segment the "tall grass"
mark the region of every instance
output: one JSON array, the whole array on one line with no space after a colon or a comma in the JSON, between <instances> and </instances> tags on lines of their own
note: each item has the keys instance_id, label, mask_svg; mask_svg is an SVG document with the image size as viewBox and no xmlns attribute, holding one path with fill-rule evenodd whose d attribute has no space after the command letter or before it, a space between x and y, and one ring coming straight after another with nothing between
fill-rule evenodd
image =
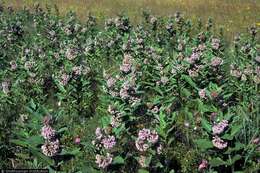
<instances>
[{"instance_id":1,"label":"tall grass","mask_svg":"<svg viewBox=\"0 0 260 173\"><path fill-rule=\"evenodd\" d=\"M105 16L114 16L123 12L128 15L133 22L138 22L141 18L141 14L143 10L150 10L153 14L162 15L173 15L176 11L180 11L194 20L199 17L204 21L211 17L213 18L216 24L216 29L222 28L229 33L225 35L231 38L237 33L245 31L247 27L253 24L260 26L260 0L135 0L137 1L129 0L59 0L1 0L7 5L11 5L16 8L21 8L24 6L31 6L36 3L40 3L43 7L47 4L52 6L56 3L62 15L71 10L76 12L83 21L90 12L96 16L102 17Z\"/></svg>"}]
</instances>

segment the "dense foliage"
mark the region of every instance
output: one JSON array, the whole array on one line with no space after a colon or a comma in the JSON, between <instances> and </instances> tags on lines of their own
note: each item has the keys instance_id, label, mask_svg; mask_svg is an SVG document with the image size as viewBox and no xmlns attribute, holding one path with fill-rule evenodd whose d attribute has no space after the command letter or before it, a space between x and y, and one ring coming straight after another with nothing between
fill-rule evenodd
<instances>
[{"instance_id":1,"label":"dense foliage","mask_svg":"<svg viewBox=\"0 0 260 173\"><path fill-rule=\"evenodd\" d=\"M232 43L227 43L223 37L223 32L212 31L213 22L210 18L205 27L199 20L195 24L185 18L179 13L172 17L156 17L144 12L144 21L136 26L132 25L127 17L122 15L105 21L105 25L99 23L91 14L86 22L80 22L72 12L62 17L48 8L45 12L37 5L34 10L14 11L10 8L0 8L0 84L0 168L47 168L52 172L115 172L143 173L206 172L257 172L260 168L259 103L260 65L260 48L256 27L251 27L248 33L238 34Z\"/></svg>"}]
</instances>

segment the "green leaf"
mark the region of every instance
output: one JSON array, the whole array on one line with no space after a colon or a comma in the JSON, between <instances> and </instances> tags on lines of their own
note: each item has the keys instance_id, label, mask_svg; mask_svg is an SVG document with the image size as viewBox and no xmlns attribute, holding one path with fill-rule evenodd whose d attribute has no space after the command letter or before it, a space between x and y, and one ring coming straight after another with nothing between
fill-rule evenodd
<instances>
[{"instance_id":1,"label":"green leaf","mask_svg":"<svg viewBox=\"0 0 260 173\"><path fill-rule=\"evenodd\" d=\"M124 159L120 156L118 156L113 159L113 164L124 164Z\"/></svg>"},{"instance_id":2,"label":"green leaf","mask_svg":"<svg viewBox=\"0 0 260 173\"><path fill-rule=\"evenodd\" d=\"M227 165L227 163L220 158L218 157L216 158L214 158L211 160L209 162L212 167L217 167L223 165Z\"/></svg>"},{"instance_id":3,"label":"green leaf","mask_svg":"<svg viewBox=\"0 0 260 173\"><path fill-rule=\"evenodd\" d=\"M20 146L27 147L29 145L28 142L16 139L12 139L14 140L10 140L10 142Z\"/></svg>"},{"instance_id":4,"label":"green leaf","mask_svg":"<svg viewBox=\"0 0 260 173\"><path fill-rule=\"evenodd\" d=\"M204 151L208 149L213 148L213 145L211 141L206 139L197 139L199 140L195 140L196 145L202 150Z\"/></svg>"},{"instance_id":5,"label":"green leaf","mask_svg":"<svg viewBox=\"0 0 260 173\"><path fill-rule=\"evenodd\" d=\"M228 149L224 154L230 154L235 151L238 151L244 148L246 146L244 144L237 142L235 143L235 147L231 148L230 146Z\"/></svg>"},{"instance_id":6,"label":"green leaf","mask_svg":"<svg viewBox=\"0 0 260 173\"><path fill-rule=\"evenodd\" d=\"M36 157L44 163L48 163L49 165L53 165L53 160L50 158L44 155L35 148L33 147L29 147L30 152Z\"/></svg>"},{"instance_id":7,"label":"green leaf","mask_svg":"<svg viewBox=\"0 0 260 173\"><path fill-rule=\"evenodd\" d=\"M192 78L186 75L182 75L181 78L184 79L188 84L189 82L189 85L198 90L197 85L196 87L196 83L193 82Z\"/></svg>"},{"instance_id":8,"label":"green leaf","mask_svg":"<svg viewBox=\"0 0 260 173\"><path fill-rule=\"evenodd\" d=\"M202 118L202 119L201 123L203 128L209 133L211 133L212 126L210 124L206 119Z\"/></svg>"},{"instance_id":9,"label":"green leaf","mask_svg":"<svg viewBox=\"0 0 260 173\"><path fill-rule=\"evenodd\" d=\"M231 130L231 134L230 134L233 138L239 131L240 133L240 131L242 127L242 125L234 125L236 126L232 126Z\"/></svg>"},{"instance_id":10,"label":"green leaf","mask_svg":"<svg viewBox=\"0 0 260 173\"><path fill-rule=\"evenodd\" d=\"M150 172L144 169L140 169L139 168L138 173L148 173Z\"/></svg>"}]
</instances>

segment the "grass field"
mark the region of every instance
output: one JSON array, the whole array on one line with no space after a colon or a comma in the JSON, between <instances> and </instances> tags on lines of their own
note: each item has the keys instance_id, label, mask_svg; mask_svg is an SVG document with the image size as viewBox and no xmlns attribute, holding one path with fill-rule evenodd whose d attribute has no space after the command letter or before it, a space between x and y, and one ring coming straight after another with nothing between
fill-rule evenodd
<instances>
[{"instance_id":1,"label":"grass field","mask_svg":"<svg viewBox=\"0 0 260 173\"><path fill-rule=\"evenodd\" d=\"M143 10L150 10L153 14L160 15L173 15L177 11L181 11L184 15L189 17L194 20L200 18L204 21L208 19L208 17L213 17L217 28L222 27L228 32L227 36L233 37L235 33L245 31L249 25L256 24L259 28L260 24L260 0L134 0L65 0L2 0L3 3L7 5L11 5L16 8L21 8L24 6L32 6L36 3L40 3L43 7L47 4L52 6L56 3L62 15L71 10L75 11L83 21L90 12L98 17L109 16L115 16L115 15L123 12L128 15L133 22L139 22L141 17L140 17Z\"/></svg>"}]
</instances>

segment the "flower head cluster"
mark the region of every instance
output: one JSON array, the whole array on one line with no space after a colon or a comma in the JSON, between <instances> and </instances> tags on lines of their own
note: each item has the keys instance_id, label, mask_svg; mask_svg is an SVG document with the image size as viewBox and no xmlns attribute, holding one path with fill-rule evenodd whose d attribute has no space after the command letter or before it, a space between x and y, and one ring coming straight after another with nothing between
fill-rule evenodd
<instances>
[{"instance_id":1,"label":"flower head cluster","mask_svg":"<svg viewBox=\"0 0 260 173\"><path fill-rule=\"evenodd\" d=\"M58 139L54 140L56 141L45 141L45 144L41 146L42 152L43 154L50 157L54 156L59 152L60 148L60 144Z\"/></svg>"},{"instance_id":2,"label":"flower head cluster","mask_svg":"<svg viewBox=\"0 0 260 173\"><path fill-rule=\"evenodd\" d=\"M44 125L41 130L41 134L45 140L45 143L41 146L42 152L45 155L51 157L57 155L60 150L60 144L59 140L56 135L56 131L50 126L51 118L50 116L45 116L43 120Z\"/></svg>"},{"instance_id":3,"label":"flower head cluster","mask_svg":"<svg viewBox=\"0 0 260 173\"><path fill-rule=\"evenodd\" d=\"M206 99L207 98L206 95L206 89L202 89L199 91L199 95L201 99Z\"/></svg>"},{"instance_id":4,"label":"flower head cluster","mask_svg":"<svg viewBox=\"0 0 260 173\"><path fill-rule=\"evenodd\" d=\"M211 44L211 45L214 50L218 50L220 47L220 43L221 43L219 39L215 38L213 38Z\"/></svg>"},{"instance_id":5,"label":"flower head cluster","mask_svg":"<svg viewBox=\"0 0 260 173\"><path fill-rule=\"evenodd\" d=\"M125 54L124 57L122 65L120 66L120 70L125 73L127 73L131 71L132 65L132 59L131 55L127 54Z\"/></svg>"},{"instance_id":6,"label":"flower head cluster","mask_svg":"<svg viewBox=\"0 0 260 173\"><path fill-rule=\"evenodd\" d=\"M208 165L208 161L203 159L200 164L198 168L199 171L203 171L203 170L207 169Z\"/></svg>"},{"instance_id":7,"label":"flower head cluster","mask_svg":"<svg viewBox=\"0 0 260 173\"><path fill-rule=\"evenodd\" d=\"M56 132L53 128L52 130L52 127L48 125L44 125L41 130L41 135L42 135L44 139L49 140L53 140L51 139L55 138Z\"/></svg>"},{"instance_id":8,"label":"flower head cluster","mask_svg":"<svg viewBox=\"0 0 260 173\"><path fill-rule=\"evenodd\" d=\"M9 82L5 81L1 83L2 86L2 90L5 94L9 93L9 89L10 85Z\"/></svg>"},{"instance_id":9,"label":"flower head cluster","mask_svg":"<svg viewBox=\"0 0 260 173\"><path fill-rule=\"evenodd\" d=\"M223 63L223 60L222 59L218 57L214 57L211 61L211 66L213 67L217 67Z\"/></svg>"},{"instance_id":10,"label":"flower head cluster","mask_svg":"<svg viewBox=\"0 0 260 173\"><path fill-rule=\"evenodd\" d=\"M214 144L212 145L219 149L223 149L227 147L228 143L221 139L220 137L216 136L214 137L213 138L212 143Z\"/></svg>"},{"instance_id":11,"label":"flower head cluster","mask_svg":"<svg viewBox=\"0 0 260 173\"><path fill-rule=\"evenodd\" d=\"M135 143L137 150L141 151L142 152L148 151L146 150L153 144L157 143L159 139L159 137L156 131L154 130L151 131L150 129L145 129L145 128L141 130L140 130L138 134L138 138L136 139Z\"/></svg>"},{"instance_id":12,"label":"flower head cluster","mask_svg":"<svg viewBox=\"0 0 260 173\"><path fill-rule=\"evenodd\" d=\"M229 125L227 120L222 120L221 122L216 124L212 127L213 135L218 135L222 133L225 129Z\"/></svg>"},{"instance_id":13,"label":"flower head cluster","mask_svg":"<svg viewBox=\"0 0 260 173\"><path fill-rule=\"evenodd\" d=\"M113 158L111 154L109 153L108 152L105 156L103 155L97 154L96 156L96 160L95 162L98 166L99 167L104 169L105 168L112 163Z\"/></svg>"},{"instance_id":14,"label":"flower head cluster","mask_svg":"<svg viewBox=\"0 0 260 173\"><path fill-rule=\"evenodd\" d=\"M116 141L115 136L107 134L110 132L105 132L107 131L103 129L99 127L97 127L95 133L96 139L92 141L92 144L95 146L98 153L106 153L106 155L102 155L98 154L96 156L96 162L100 168L104 168L111 164L113 159L112 155L108 152L107 151L111 149L116 145Z\"/></svg>"}]
</instances>

